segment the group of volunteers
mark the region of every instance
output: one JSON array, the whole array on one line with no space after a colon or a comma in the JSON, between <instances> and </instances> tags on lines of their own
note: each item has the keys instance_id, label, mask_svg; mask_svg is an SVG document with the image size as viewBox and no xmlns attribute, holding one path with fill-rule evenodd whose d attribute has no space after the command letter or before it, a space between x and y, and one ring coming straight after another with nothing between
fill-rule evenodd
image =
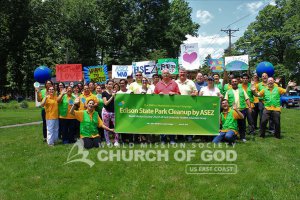
<instances>
[{"instance_id":1,"label":"group of volunteers","mask_svg":"<svg viewBox=\"0 0 300 200\"><path fill-rule=\"evenodd\" d=\"M215 96L220 97L221 104L220 125L220 133L211 141L217 143L224 141L233 144L238 137L242 142L246 142L247 123L248 125L248 133L254 135L255 131L259 129L260 137L265 138L267 124L269 123L269 130L277 138L281 138L280 129L280 113L281 109L280 100L280 96L288 91L291 86L295 86L295 83L290 81L285 89L279 86L275 81L273 77L268 77L267 73L263 73L260 81L256 73L251 77L246 73L238 77L224 75L224 79L221 83L219 74L213 74L212 76L204 75L199 72L194 81L187 78L187 70L180 68L177 81L173 78L168 69L163 69L161 75L155 74L152 77L152 81L145 77L142 72L136 72L134 81L130 76L125 79L120 79L119 81L109 80L104 84L99 84L91 82L84 84L80 83L76 84L70 83L67 87L63 82L59 83L57 88L49 79L45 84L45 89L35 88L38 95L38 101L41 102L43 125L43 137L49 146L53 146L58 139L61 139L63 144L74 143L78 138L82 139L85 148L100 147L102 140L108 145L120 146L120 142L153 142L153 138L149 135L118 134L114 132L115 121L114 106L114 102L116 94L148 94L171 95L210 96ZM176 140L193 141L193 135L182 136L180 135L168 135L170 144L175 144ZM160 135L160 143L165 143L169 140L166 135Z\"/></svg>"}]
</instances>

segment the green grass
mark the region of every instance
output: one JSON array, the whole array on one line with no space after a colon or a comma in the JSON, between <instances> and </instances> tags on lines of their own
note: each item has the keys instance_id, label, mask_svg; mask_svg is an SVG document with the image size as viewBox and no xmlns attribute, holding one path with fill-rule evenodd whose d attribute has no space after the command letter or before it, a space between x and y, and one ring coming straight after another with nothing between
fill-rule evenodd
<instances>
[{"instance_id":1,"label":"green grass","mask_svg":"<svg viewBox=\"0 0 300 200\"><path fill-rule=\"evenodd\" d=\"M238 173L234 175L214 175L210 174L204 175L189 175L185 173L185 164L210 164L218 162L203 162L199 156L204 149L217 150L219 148L192 148L192 143L182 150L192 149L197 151L197 157L189 161L178 162L171 158L174 152L179 149L168 148L171 157L169 162L101 162L97 160L98 149L90 149L88 158L94 161L95 165L90 168L86 163L72 163L64 165L72 146L58 144L53 149L42 142L42 125L0 129L0 168L1 172L0 179L0 199L136 199L240 199L300 199L300 176L299 172L300 162L300 151L298 146L300 141L299 131L300 127L300 119L299 110L284 110L281 117L283 139L279 140L271 136L264 139L255 137L255 141L249 141L245 144L237 143L235 147L229 148L236 151L238 156L235 162L220 162L224 164L236 164L238 168ZM140 149L136 145L133 149Z\"/></svg>"},{"instance_id":2,"label":"green grass","mask_svg":"<svg viewBox=\"0 0 300 200\"><path fill-rule=\"evenodd\" d=\"M20 107L22 103L18 103L17 101L12 101L8 103L0 103L0 126L12 125L16 124L20 124L32 122L41 121L41 109L35 107L35 102L31 101L25 101L26 105L28 105L28 107L26 108L22 108Z\"/></svg>"},{"instance_id":3,"label":"green grass","mask_svg":"<svg viewBox=\"0 0 300 200\"><path fill-rule=\"evenodd\" d=\"M1 126L26 123L40 121L42 120L41 115L41 109L39 108L28 108L24 109L20 108L18 109L1 109L0 112L0 126Z\"/></svg>"}]
</instances>

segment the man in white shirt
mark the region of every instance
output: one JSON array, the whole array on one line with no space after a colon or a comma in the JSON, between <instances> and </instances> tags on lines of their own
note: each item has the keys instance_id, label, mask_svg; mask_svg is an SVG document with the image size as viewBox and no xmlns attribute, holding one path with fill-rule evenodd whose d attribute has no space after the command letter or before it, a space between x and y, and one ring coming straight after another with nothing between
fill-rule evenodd
<instances>
[{"instance_id":1,"label":"man in white shirt","mask_svg":"<svg viewBox=\"0 0 300 200\"><path fill-rule=\"evenodd\" d=\"M183 68L182 67L179 71L179 79L175 81L178 85L181 95L184 95L197 96L198 92L198 91L195 84L192 80L187 79L187 71ZM187 135L186 138L189 142L192 141L192 135ZM182 138L182 136L178 135L179 138Z\"/></svg>"},{"instance_id":2,"label":"man in white shirt","mask_svg":"<svg viewBox=\"0 0 300 200\"><path fill-rule=\"evenodd\" d=\"M187 95L196 96L197 94L197 89L195 83L191 80L187 79L187 71L185 69L181 68L179 71L179 79L175 81L178 84L181 95Z\"/></svg>"}]
</instances>

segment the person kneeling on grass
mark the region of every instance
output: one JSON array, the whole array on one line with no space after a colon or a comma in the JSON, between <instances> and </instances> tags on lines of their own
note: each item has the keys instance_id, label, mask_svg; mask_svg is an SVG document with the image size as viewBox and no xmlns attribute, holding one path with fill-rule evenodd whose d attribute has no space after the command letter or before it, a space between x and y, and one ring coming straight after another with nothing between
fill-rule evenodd
<instances>
[{"instance_id":1,"label":"person kneeling on grass","mask_svg":"<svg viewBox=\"0 0 300 200\"><path fill-rule=\"evenodd\" d=\"M100 138L97 127L102 128L108 131L114 132L114 129L111 129L104 125L102 121L99 116L97 111L95 111L95 103L93 99L88 100L86 105L87 109L85 110L75 111L75 106L78 110L79 101L80 102L79 98L76 98L74 104L71 109L70 112L80 123L80 138L82 138L84 144L84 148L89 149L95 147L99 147L100 139Z\"/></svg>"},{"instance_id":2,"label":"person kneeling on grass","mask_svg":"<svg viewBox=\"0 0 300 200\"><path fill-rule=\"evenodd\" d=\"M230 143L230 144L234 143L237 134L238 126L237 120L239 119L243 119L245 117L244 116L237 108L235 104L234 103L233 108L230 108L227 100L225 99L224 99L221 104L223 110L220 117L220 121L222 128L220 131L220 134L214 138L212 142L216 143L216 144L222 141L223 140Z\"/></svg>"}]
</instances>

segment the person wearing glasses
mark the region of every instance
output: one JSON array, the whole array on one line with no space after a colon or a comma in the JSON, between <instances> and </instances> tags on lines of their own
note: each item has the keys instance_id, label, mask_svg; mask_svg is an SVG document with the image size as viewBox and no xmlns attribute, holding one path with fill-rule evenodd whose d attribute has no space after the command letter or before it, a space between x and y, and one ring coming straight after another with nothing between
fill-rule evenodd
<instances>
[{"instance_id":1,"label":"person wearing glasses","mask_svg":"<svg viewBox=\"0 0 300 200\"><path fill-rule=\"evenodd\" d=\"M138 71L135 76L136 77L135 82L132 82L129 87L129 91L130 90L135 94L141 94L142 86L142 79L143 77L142 72Z\"/></svg>"},{"instance_id":2,"label":"person wearing glasses","mask_svg":"<svg viewBox=\"0 0 300 200\"><path fill-rule=\"evenodd\" d=\"M221 98L223 97L218 87L215 87L214 82L214 78L211 76L209 76L207 80L208 85L204 87L202 87L199 93L199 96L217 96Z\"/></svg>"},{"instance_id":3,"label":"person wearing glasses","mask_svg":"<svg viewBox=\"0 0 300 200\"><path fill-rule=\"evenodd\" d=\"M54 142L58 140L59 123L58 112L58 100L53 86L50 86L44 98L41 103L41 106L44 106L46 115L47 135L47 144L50 146L54 146Z\"/></svg>"},{"instance_id":4,"label":"person wearing glasses","mask_svg":"<svg viewBox=\"0 0 300 200\"><path fill-rule=\"evenodd\" d=\"M154 92L150 86L149 80L145 77L143 77L142 80L142 85L141 94L153 94Z\"/></svg>"},{"instance_id":5,"label":"person wearing glasses","mask_svg":"<svg viewBox=\"0 0 300 200\"><path fill-rule=\"evenodd\" d=\"M121 90L117 91L117 94L129 94L133 93L132 91L127 88L127 85L128 83L126 79L122 79L119 81L120 89Z\"/></svg>"}]
</instances>

